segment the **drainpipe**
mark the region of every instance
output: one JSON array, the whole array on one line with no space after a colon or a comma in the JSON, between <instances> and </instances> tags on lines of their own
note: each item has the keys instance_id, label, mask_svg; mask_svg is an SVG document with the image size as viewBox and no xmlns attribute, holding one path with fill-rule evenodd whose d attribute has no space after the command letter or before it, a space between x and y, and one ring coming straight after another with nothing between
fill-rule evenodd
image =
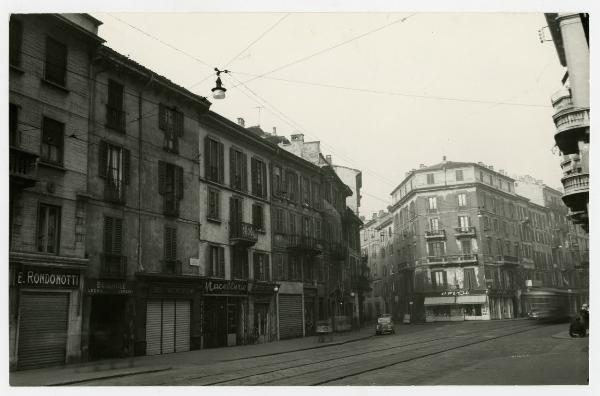
<instances>
[{"instance_id":1,"label":"drainpipe","mask_svg":"<svg viewBox=\"0 0 600 396\"><path fill-rule=\"evenodd\" d=\"M141 209L142 195L142 163L143 159L142 144L142 113L143 91L148 88L154 79L154 74L150 73L149 79L139 92L138 97L138 271L143 272L144 270L142 259L142 234L141 216L142 207Z\"/></svg>"}]
</instances>

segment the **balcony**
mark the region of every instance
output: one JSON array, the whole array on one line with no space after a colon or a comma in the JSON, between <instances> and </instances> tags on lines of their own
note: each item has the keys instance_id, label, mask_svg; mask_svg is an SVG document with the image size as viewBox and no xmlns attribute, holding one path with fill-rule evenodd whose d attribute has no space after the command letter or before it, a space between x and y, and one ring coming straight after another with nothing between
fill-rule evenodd
<instances>
[{"instance_id":1,"label":"balcony","mask_svg":"<svg viewBox=\"0 0 600 396\"><path fill-rule=\"evenodd\" d=\"M459 254L457 255L433 256L427 256L427 264L443 265L460 265L464 264L469 265L478 263L478 258L477 254Z\"/></svg>"},{"instance_id":2,"label":"balcony","mask_svg":"<svg viewBox=\"0 0 600 396\"><path fill-rule=\"evenodd\" d=\"M552 95L551 100L553 107L555 111L555 114L560 112L565 109L573 107L572 97L569 89L563 88L558 91Z\"/></svg>"},{"instance_id":3,"label":"balcony","mask_svg":"<svg viewBox=\"0 0 600 396\"><path fill-rule=\"evenodd\" d=\"M121 132L125 132L125 112L121 109L117 109L107 105L106 108L106 126L111 129Z\"/></svg>"},{"instance_id":4,"label":"balcony","mask_svg":"<svg viewBox=\"0 0 600 396\"><path fill-rule=\"evenodd\" d=\"M563 202L573 211L579 211L586 210L589 197L589 173L575 173L561 179L564 189Z\"/></svg>"},{"instance_id":5,"label":"balcony","mask_svg":"<svg viewBox=\"0 0 600 396\"><path fill-rule=\"evenodd\" d=\"M38 155L23 149L17 146L10 146L9 162L10 178L10 185L21 189L31 187L36 184L39 180L37 176L37 163Z\"/></svg>"},{"instance_id":6,"label":"balcony","mask_svg":"<svg viewBox=\"0 0 600 396\"><path fill-rule=\"evenodd\" d=\"M232 245L245 246L247 247L252 246L258 241L258 235L256 230L253 224L249 223L241 222L230 222L230 241Z\"/></svg>"},{"instance_id":7,"label":"balcony","mask_svg":"<svg viewBox=\"0 0 600 396\"><path fill-rule=\"evenodd\" d=\"M573 173L577 173L581 163L579 154L571 154L569 155L565 155L562 157L560 165L564 175L565 176L571 175Z\"/></svg>"},{"instance_id":8,"label":"balcony","mask_svg":"<svg viewBox=\"0 0 600 396\"><path fill-rule=\"evenodd\" d=\"M126 279L127 275L127 257L120 255L104 253L105 254L101 254L101 262L100 279L117 279L122 280Z\"/></svg>"},{"instance_id":9,"label":"balcony","mask_svg":"<svg viewBox=\"0 0 600 396\"><path fill-rule=\"evenodd\" d=\"M446 237L445 230L441 229L437 229L439 230L426 230L425 233L425 237L427 240L442 239L446 239Z\"/></svg>"},{"instance_id":10,"label":"balcony","mask_svg":"<svg viewBox=\"0 0 600 396\"><path fill-rule=\"evenodd\" d=\"M554 122L556 127L555 140L558 147L564 154L574 154L578 152L578 140L589 141L589 109L581 108L571 108L558 113L553 116Z\"/></svg>"},{"instance_id":11,"label":"balcony","mask_svg":"<svg viewBox=\"0 0 600 396\"><path fill-rule=\"evenodd\" d=\"M114 183L107 182L105 186L104 193L104 200L113 203L122 204L125 202L124 195L124 183L112 184Z\"/></svg>"},{"instance_id":12,"label":"balcony","mask_svg":"<svg viewBox=\"0 0 600 396\"><path fill-rule=\"evenodd\" d=\"M506 255L497 255L496 258L496 262L499 264L516 266L519 265L520 261L518 257L514 256Z\"/></svg>"},{"instance_id":13,"label":"balcony","mask_svg":"<svg viewBox=\"0 0 600 396\"><path fill-rule=\"evenodd\" d=\"M455 236L456 238L467 237L475 237L476 233L476 231L475 227L456 227L455 230Z\"/></svg>"},{"instance_id":14,"label":"balcony","mask_svg":"<svg viewBox=\"0 0 600 396\"><path fill-rule=\"evenodd\" d=\"M309 236L293 234L289 236L288 249L293 251L302 252L310 254L320 254L323 250L323 246L321 240Z\"/></svg>"},{"instance_id":15,"label":"balcony","mask_svg":"<svg viewBox=\"0 0 600 396\"><path fill-rule=\"evenodd\" d=\"M574 224L581 225L583 229L587 232L589 232L589 219L588 210L574 211L570 210L568 216L570 219Z\"/></svg>"}]
</instances>

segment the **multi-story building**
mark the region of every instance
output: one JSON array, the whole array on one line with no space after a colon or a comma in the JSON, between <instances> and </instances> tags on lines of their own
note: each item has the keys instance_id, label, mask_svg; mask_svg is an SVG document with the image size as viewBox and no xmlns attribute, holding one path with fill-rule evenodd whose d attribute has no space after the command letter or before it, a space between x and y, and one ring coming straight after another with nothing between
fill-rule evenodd
<instances>
[{"instance_id":1,"label":"multi-story building","mask_svg":"<svg viewBox=\"0 0 600 396\"><path fill-rule=\"evenodd\" d=\"M346 206L354 212L356 216L360 216L359 211L361 200L362 177L362 173L360 170L339 165L334 165L331 156L327 154L326 159L332 166L336 173L342 181L344 183L349 186L352 192L351 196L347 197L346 202Z\"/></svg>"},{"instance_id":2,"label":"multi-story building","mask_svg":"<svg viewBox=\"0 0 600 396\"><path fill-rule=\"evenodd\" d=\"M553 252L552 232L566 219L556 208L560 193L543 185L543 201L518 195L514 179L481 163L448 162L444 159L441 163L412 170L392 193L393 202L389 214L393 219L391 259L393 266L392 287L383 288L383 294L392 293L391 297L383 295L383 300L393 302L392 312L397 317L411 315L413 320L475 320L512 318L527 313L526 303L519 298L529 286L564 287L561 274L570 271L559 258L565 245L556 245ZM577 295L587 286L570 288L575 298L587 298Z\"/></svg>"},{"instance_id":3,"label":"multi-story building","mask_svg":"<svg viewBox=\"0 0 600 396\"><path fill-rule=\"evenodd\" d=\"M556 144L562 155L561 166L563 173L562 183L564 187L564 195L562 199L569 209L571 220L576 224L582 225L588 231L589 175L589 103L589 14L581 13L547 13L545 15L558 56L561 65L568 69L562 80L563 87L551 96L551 101L555 111L553 118L556 128L554 136Z\"/></svg>"},{"instance_id":4,"label":"multi-story building","mask_svg":"<svg viewBox=\"0 0 600 396\"><path fill-rule=\"evenodd\" d=\"M87 144L88 168L86 208L87 231L87 252L90 262L87 274L83 312L82 351L91 359L179 352L202 347L202 308L203 284L199 278L198 261L200 257L198 248L200 192L199 179L199 118L208 111L209 102L109 48L103 47L98 51L91 73L92 109L89 120L91 127Z\"/></svg>"},{"instance_id":5,"label":"multi-story building","mask_svg":"<svg viewBox=\"0 0 600 396\"><path fill-rule=\"evenodd\" d=\"M12 15L10 19L9 88L10 201L9 246L10 285L9 292L9 356L11 369L23 369L79 361L82 355L82 334L84 277L90 261L86 252L86 205L88 186L88 152L90 100L90 73L93 56L102 41L97 34L99 21L86 14Z\"/></svg>"}]
</instances>

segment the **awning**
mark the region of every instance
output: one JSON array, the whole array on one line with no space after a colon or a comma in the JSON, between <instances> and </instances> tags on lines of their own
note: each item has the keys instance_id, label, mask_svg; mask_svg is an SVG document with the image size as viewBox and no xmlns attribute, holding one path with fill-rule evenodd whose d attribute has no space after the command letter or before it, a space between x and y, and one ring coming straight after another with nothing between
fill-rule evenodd
<instances>
[{"instance_id":1,"label":"awning","mask_svg":"<svg viewBox=\"0 0 600 396\"><path fill-rule=\"evenodd\" d=\"M478 304L485 303L486 301L486 295L466 295L464 296L458 296L457 299L456 303L459 304Z\"/></svg>"},{"instance_id":2,"label":"awning","mask_svg":"<svg viewBox=\"0 0 600 396\"><path fill-rule=\"evenodd\" d=\"M455 304L456 302L456 298L452 296L453 297L426 297L424 301L424 305L444 305Z\"/></svg>"}]
</instances>

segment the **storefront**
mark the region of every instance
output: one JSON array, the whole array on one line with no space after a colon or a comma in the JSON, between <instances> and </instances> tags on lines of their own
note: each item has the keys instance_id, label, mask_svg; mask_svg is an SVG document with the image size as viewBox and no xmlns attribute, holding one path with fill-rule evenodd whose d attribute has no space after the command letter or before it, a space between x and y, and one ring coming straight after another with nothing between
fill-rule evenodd
<instances>
[{"instance_id":1,"label":"storefront","mask_svg":"<svg viewBox=\"0 0 600 396\"><path fill-rule=\"evenodd\" d=\"M495 290L491 289L489 293L489 297L490 319L510 319L515 318L518 312L518 305L517 299L513 292L508 290Z\"/></svg>"},{"instance_id":2,"label":"storefront","mask_svg":"<svg viewBox=\"0 0 600 396\"><path fill-rule=\"evenodd\" d=\"M251 309L253 306L252 322L253 330L253 341L256 343L263 343L277 340L277 319L276 294L279 289L279 285L274 283L266 282L255 282L249 284L249 292L251 300Z\"/></svg>"},{"instance_id":3,"label":"storefront","mask_svg":"<svg viewBox=\"0 0 600 396\"><path fill-rule=\"evenodd\" d=\"M51 266L11 264L10 317L11 369L29 369L63 364L80 360L82 275L80 268L56 268Z\"/></svg>"},{"instance_id":4,"label":"storefront","mask_svg":"<svg viewBox=\"0 0 600 396\"><path fill-rule=\"evenodd\" d=\"M85 313L89 327L88 331L89 337L87 347L90 359L116 358L133 356L134 350L135 328L135 315L134 282L115 279L85 279L85 306L89 313Z\"/></svg>"},{"instance_id":5,"label":"storefront","mask_svg":"<svg viewBox=\"0 0 600 396\"><path fill-rule=\"evenodd\" d=\"M137 274L135 299L136 313L135 317L136 327L135 347L137 355L155 355L189 351L201 348L201 325L202 285L197 277L183 276L169 276L154 274Z\"/></svg>"},{"instance_id":6,"label":"storefront","mask_svg":"<svg viewBox=\"0 0 600 396\"><path fill-rule=\"evenodd\" d=\"M304 326L305 336L310 336L315 334L316 316L317 292L317 287L307 287L305 284L304 289Z\"/></svg>"},{"instance_id":7,"label":"storefront","mask_svg":"<svg viewBox=\"0 0 600 396\"><path fill-rule=\"evenodd\" d=\"M248 281L212 279L203 279L201 284L203 292L203 317L202 342L203 348L210 348L228 346L241 345L247 342L249 330L248 320L249 312Z\"/></svg>"},{"instance_id":8,"label":"storefront","mask_svg":"<svg viewBox=\"0 0 600 396\"><path fill-rule=\"evenodd\" d=\"M487 295L485 290L452 290L450 291L444 291L436 293L428 293L425 297L424 302L426 318L426 322L447 321L484 320L490 320Z\"/></svg>"},{"instance_id":9,"label":"storefront","mask_svg":"<svg viewBox=\"0 0 600 396\"><path fill-rule=\"evenodd\" d=\"M279 333L280 339L286 339L299 337L303 336L303 294L279 294L278 298L279 304Z\"/></svg>"}]
</instances>

